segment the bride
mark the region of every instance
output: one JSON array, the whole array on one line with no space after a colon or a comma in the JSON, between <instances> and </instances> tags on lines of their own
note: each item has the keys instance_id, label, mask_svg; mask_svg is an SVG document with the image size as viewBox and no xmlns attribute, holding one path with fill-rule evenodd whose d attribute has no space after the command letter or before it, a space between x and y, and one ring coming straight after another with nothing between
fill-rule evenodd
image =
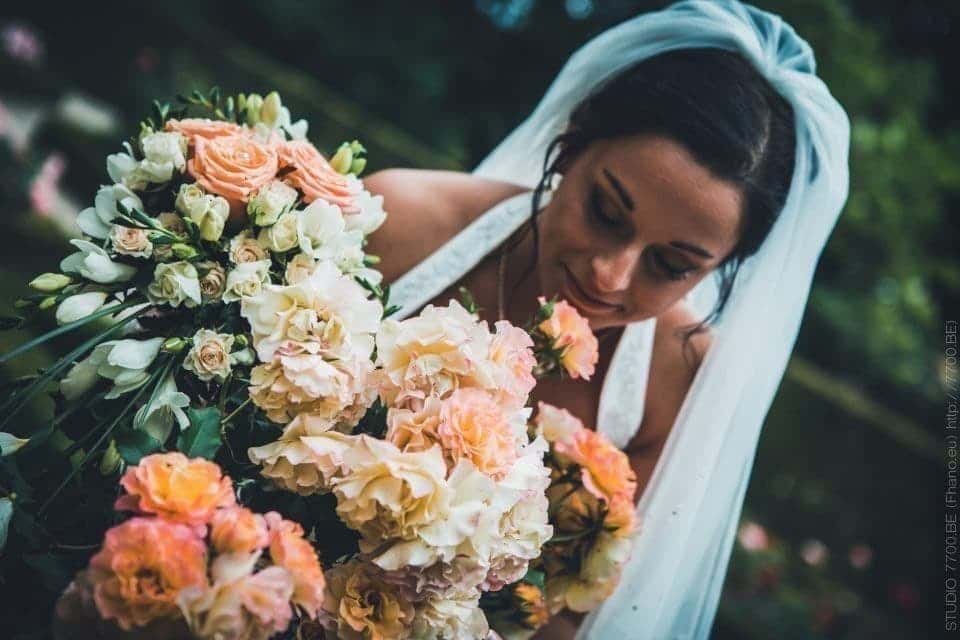
<instances>
[{"instance_id":1,"label":"bride","mask_svg":"<svg viewBox=\"0 0 960 640\"><path fill-rule=\"evenodd\" d=\"M704 638L709 636L760 429L794 345L816 263L847 196L848 117L817 76L811 48L781 18L739 3L694 0L627 21L593 39L572 56L534 112L471 173L387 168L364 179L369 191L383 195L390 215L366 250L382 257L381 269L404 318L430 303L442 305L467 286L488 321L506 318L519 325L532 316L538 296L565 298L587 317L600 342L600 358L591 380L550 380L537 384L534 399L564 407L608 436L628 454L637 477L641 528L622 582L612 597L584 620L558 616L537 638Z\"/></svg>"}]
</instances>

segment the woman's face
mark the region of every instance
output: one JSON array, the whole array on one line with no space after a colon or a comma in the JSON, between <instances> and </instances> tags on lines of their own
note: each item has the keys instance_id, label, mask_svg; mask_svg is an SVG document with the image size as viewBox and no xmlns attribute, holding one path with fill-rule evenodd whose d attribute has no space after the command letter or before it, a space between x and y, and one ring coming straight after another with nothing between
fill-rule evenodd
<instances>
[{"instance_id":1,"label":"woman's face","mask_svg":"<svg viewBox=\"0 0 960 640\"><path fill-rule=\"evenodd\" d=\"M578 308L595 330L658 316L674 304L721 263L737 242L741 208L740 189L711 175L710 171L696 162L682 146L666 138L646 135L594 143L571 163L548 205L540 213L539 279L546 296L557 294Z\"/></svg>"}]
</instances>

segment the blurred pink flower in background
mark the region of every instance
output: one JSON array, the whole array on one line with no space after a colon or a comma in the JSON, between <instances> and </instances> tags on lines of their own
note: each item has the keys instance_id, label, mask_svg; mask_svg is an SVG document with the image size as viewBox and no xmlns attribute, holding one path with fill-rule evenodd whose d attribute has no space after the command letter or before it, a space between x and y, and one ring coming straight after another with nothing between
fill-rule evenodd
<instances>
[{"instance_id":1,"label":"blurred pink flower in background","mask_svg":"<svg viewBox=\"0 0 960 640\"><path fill-rule=\"evenodd\" d=\"M22 24L11 23L4 26L0 33L0 39L4 52L12 58L24 63L34 65L38 64L44 56L44 45L34 30Z\"/></svg>"},{"instance_id":2,"label":"blurred pink flower in background","mask_svg":"<svg viewBox=\"0 0 960 640\"><path fill-rule=\"evenodd\" d=\"M800 551L800 555L804 562L813 567L819 567L825 565L829 557L829 549L821 540L811 539L803 543Z\"/></svg>"},{"instance_id":3,"label":"blurred pink flower in background","mask_svg":"<svg viewBox=\"0 0 960 640\"><path fill-rule=\"evenodd\" d=\"M54 213L61 198L59 187L59 182L66 168L66 162L62 154L55 152L46 158L37 174L30 183L29 192L29 198L32 209L42 217L48 217Z\"/></svg>"},{"instance_id":4,"label":"blurred pink flower in background","mask_svg":"<svg viewBox=\"0 0 960 640\"><path fill-rule=\"evenodd\" d=\"M850 549L848 556L849 562L852 567L861 570L866 569L872 562L874 550L868 545L864 544L855 544Z\"/></svg>"},{"instance_id":5,"label":"blurred pink flower in background","mask_svg":"<svg viewBox=\"0 0 960 640\"><path fill-rule=\"evenodd\" d=\"M763 526L751 521L744 521L741 525L738 534L738 539L742 547L746 550L752 552L763 551L769 549L770 541L766 530Z\"/></svg>"}]
</instances>

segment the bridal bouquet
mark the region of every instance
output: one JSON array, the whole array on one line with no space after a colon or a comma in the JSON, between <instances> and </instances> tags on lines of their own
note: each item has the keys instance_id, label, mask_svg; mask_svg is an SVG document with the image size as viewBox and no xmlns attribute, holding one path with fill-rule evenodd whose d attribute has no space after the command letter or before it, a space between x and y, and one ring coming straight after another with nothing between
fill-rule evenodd
<instances>
[{"instance_id":1,"label":"bridal bouquet","mask_svg":"<svg viewBox=\"0 0 960 640\"><path fill-rule=\"evenodd\" d=\"M633 524L623 500L631 486L612 482L622 463L591 431L551 428L546 407L532 424L529 396L540 376L591 377L598 346L586 320L564 301L543 301L529 328L482 321L468 296L399 321L364 239L386 219L382 199L363 188L364 148L356 141L342 144L329 159L305 139L307 123L293 121L277 94L224 96L217 90L179 98L180 108L158 103L136 137L106 161L111 180L77 218L82 234L57 271L36 277L11 329L53 314L58 327L0 356L0 364L73 331L84 336L49 367L12 383L0 422L0 542L36 567L58 567L49 583L86 566L65 594L93 606L96 618L134 634L159 623L178 625L195 637L485 638L506 594L540 597L545 586L551 609L589 607L616 583L603 568ZM39 429L26 429L17 418L45 392L51 392L54 417ZM118 512L133 514L101 537ZM125 493L112 506L118 474Z\"/></svg>"}]
</instances>

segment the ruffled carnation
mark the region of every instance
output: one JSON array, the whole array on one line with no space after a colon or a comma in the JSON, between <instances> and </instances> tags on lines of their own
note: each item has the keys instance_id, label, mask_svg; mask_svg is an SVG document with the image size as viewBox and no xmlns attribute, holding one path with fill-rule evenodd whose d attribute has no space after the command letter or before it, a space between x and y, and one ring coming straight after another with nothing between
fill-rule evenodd
<instances>
[{"instance_id":1,"label":"ruffled carnation","mask_svg":"<svg viewBox=\"0 0 960 640\"><path fill-rule=\"evenodd\" d=\"M555 451L563 459L581 466L581 478L585 488L596 497L609 502L619 498L624 498L632 501L637 487L636 476L625 453L617 448L598 432L587 429L581 429L568 438L557 441L554 445Z\"/></svg>"},{"instance_id":2,"label":"ruffled carnation","mask_svg":"<svg viewBox=\"0 0 960 640\"><path fill-rule=\"evenodd\" d=\"M102 550L91 558L88 576L92 586L94 600L100 614L104 619L115 620L122 629L127 630L146 625L158 619L177 617L179 613L176 601L181 590L192 586L201 587L206 586L206 547L193 528L157 518L136 517L109 530L106 534Z\"/></svg>"},{"instance_id":3,"label":"ruffled carnation","mask_svg":"<svg viewBox=\"0 0 960 640\"><path fill-rule=\"evenodd\" d=\"M484 390L473 388L464 388L454 391L443 403L437 433L450 467L455 466L462 458L471 461L479 470L495 479L500 479L512 465L517 457L518 438L506 415L492 395Z\"/></svg>"},{"instance_id":4,"label":"ruffled carnation","mask_svg":"<svg viewBox=\"0 0 960 640\"><path fill-rule=\"evenodd\" d=\"M179 451L161 454L155 454L144 457L137 466L129 467L120 482L127 494L117 499L116 508L158 515L171 521L194 525L203 525L209 522L216 509L235 505L235 498L230 478L223 475L219 466L201 458L189 459Z\"/></svg>"},{"instance_id":5,"label":"ruffled carnation","mask_svg":"<svg viewBox=\"0 0 960 640\"><path fill-rule=\"evenodd\" d=\"M502 319L495 323L495 332L492 338L489 357L499 368L499 387L503 394L516 406L521 407L525 405L529 395L536 384L536 379L533 374L537 361L533 350L534 342L526 331Z\"/></svg>"},{"instance_id":6,"label":"ruffled carnation","mask_svg":"<svg viewBox=\"0 0 960 640\"><path fill-rule=\"evenodd\" d=\"M571 377L589 380L592 375L599 358L598 341L590 328L588 320L580 315L575 308L565 301L554 302L551 316L539 324L537 328L554 341L553 347L561 351L561 364ZM542 306L547 303L544 297L537 298Z\"/></svg>"},{"instance_id":7,"label":"ruffled carnation","mask_svg":"<svg viewBox=\"0 0 960 640\"><path fill-rule=\"evenodd\" d=\"M327 571L327 585L321 617L324 627L343 640L389 640L409 637L410 629L415 613L410 593L397 584L385 579L382 572L369 563L357 560L352 560Z\"/></svg>"},{"instance_id":8,"label":"ruffled carnation","mask_svg":"<svg viewBox=\"0 0 960 640\"><path fill-rule=\"evenodd\" d=\"M294 587L292 601L310 618L316 618L322 604L325 584L325 578L315 549L304 537L304 530L300 524L283 519L277 512L270 512L265 515L270 531L270 555L273 562L287 570L293 578Z\"/></svg>"},{"instance_id":9,"label":"ruffled carnation","mask_svg":"<svg viewBox=\"0 0 960 640\"><path fill-rule=\"evenodd\" d=\"M210 539L215 549L221 553L251 553L267 546L269 541L267 527L264 517L245 508L236 506L217 510L211 520Z\"/></svg>"}]
</instances>

